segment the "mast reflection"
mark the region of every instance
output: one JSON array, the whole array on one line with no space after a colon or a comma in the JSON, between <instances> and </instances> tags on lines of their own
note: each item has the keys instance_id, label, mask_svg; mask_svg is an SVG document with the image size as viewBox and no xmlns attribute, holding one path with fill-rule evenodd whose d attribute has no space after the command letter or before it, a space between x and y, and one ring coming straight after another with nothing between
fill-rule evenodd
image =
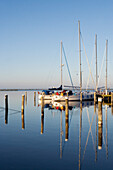
<instances>
[{"instance_id":1,"label":"mast reflection","mask_svg":"<svg viewBox=\"0 0 113 170\"><path fill-rule=\"evenodd\" d=\"M68 133L69 126L68 123L69 123L69 119L68 106L68 100L67 98L65 102L66 102L65 106L66 104L65 108L66 106L65 111L65 141L68 141L68 135L69 131Z\"/></svg>"},{"instance_id":2,"label":"mast reflection","mask_svg":"<svg viewBox=\"0 0 113 170\"><path fill-rule=\"evenodd\" d=\"M61 116L60 129L60 158L62 158L62 137L63 133L62 126L62 109L61 112Z\"/></svg>"},{"instance_id":3,"label":"mast reflection","mask_svg":"<svg viewBox=\"0 0 113 170\"><path fill-rule=\"evenodd\" d=\"M81 136L82 122L82 102L80 102L80 123L79 136L79 170L81 169Z\"/></svg>"}]
</instances>

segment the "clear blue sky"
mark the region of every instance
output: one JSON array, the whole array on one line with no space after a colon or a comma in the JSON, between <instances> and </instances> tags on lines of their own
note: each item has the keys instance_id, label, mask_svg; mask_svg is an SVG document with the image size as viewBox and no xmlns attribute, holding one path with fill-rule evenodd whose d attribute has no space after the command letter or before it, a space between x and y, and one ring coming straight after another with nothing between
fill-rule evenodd
<instances>
[{"instance_id":1,"label":"clear blue sky","mask_svg":"<svg viewBox=\"0 0 113 170\"><path fill-rule=\"evenodd\" d=\"M74 85L79 85L79 64L78 41L78 20L80 20L81 26L81 30L85 46L90 64L91 62L91 58L94 53L95 41L95 34L97 34L98 52L98 73L100 71L103 56L104 54L104 59L100 85L104 85L105 79L105 47L106 39L108 39L108 86L113 87L112 69L113 61L113 15L113 1L111 0L106 1L100 0L90 1L92 0L87 0L83 1L79 0L0 0L0 64L0 88L46 88L60 85L60 41L63 41L64 46ZM89 72L85 54L82 45L82 60L83 82L83 86L86 87ZM65 85L70 85L69 77L64 59L63 60L64 65L63 72L63 81ZM93 58L93 63L91 67L93 72L94 80L95 78L95 58ZM89 85L90 87L94 87L93 86L90 78Z\"/></svg>"}]
</instances>

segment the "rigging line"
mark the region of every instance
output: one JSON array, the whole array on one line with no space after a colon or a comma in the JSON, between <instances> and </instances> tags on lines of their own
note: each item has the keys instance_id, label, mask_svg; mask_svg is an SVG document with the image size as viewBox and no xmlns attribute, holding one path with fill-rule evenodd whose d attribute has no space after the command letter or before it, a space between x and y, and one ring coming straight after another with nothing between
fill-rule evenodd
<instances>
[{"instance_id":1,"label":"rigging line","mask_svg":"<svg viewBox=\"0 0 113 170\"><path fill-rule=\"evenodd\" d=\"M94 147L95 143L94 145L94 140L92 132L92 131L91 129L91 133L93 144L94 150L95 152L95 145ZM87 109L87 113L89 124L90 125L91 124L90 121L88 107Z\"/></svg>"},{"instance_id":2,"label":"rigging line","mask_svg":"<svg viewBox=\"0 0 113 170\"><path fill-rule=\"evenodd\" d=\"M21 112L17 111L16 112L8 114L9 115L13 115ZM4 118L4 114L3 116L0 116L0 118Z\"/></svg>"},{"instance_id":3,"label":"rigging line","mask_svg":"<svg viewBox=\"0 0 113 170\"><path fill-rule=\"evenodd\" d=\"M87 91L89 83L90 74L89 72L88 79L86 89ZM92 55L91 65L92 67L93 57L94 59L94 54ZM92 52L94 53L94 51Z\"/></svg>"},{"instance_id":4,"label":"rigging line","mask_svg":"<svg viewBox=\"0 0 113 170\"><path fill-rule=\"evenodd\" d=\"M104 57L106 49L106 48L105 46L104 54L103 55L101 67L99 75L98 85L100 83L100 79L101 75L104 62Z\"/></svg>"},{"instance_id":5,"label":"rigging line","mask_svg":"<svg viewBox=\"0 0 113 170\"><path fill-rule=\"evenodd\" d=\"M67 60L64 48L63 44L62 43L62 47L65 59L68 71L70 79L70 80L73 88L73 83L70 72Z\"/></svg>"},{"instance_id":6,"label":"rigging line","mask_svg":"<svg viewBox=\"0 0 113 170\"><path fill-rule=\"evenodd\" d=\"M17 111L17 112L21 112L21 111L13 109L8 108L8 110ZM0 107L0 109L6 110L5 109L5 107Z\"/></svg>"},{"instance_id":7,"label":"rigging line","mask_svg":"<svg viewBox=\"0 0 113 170\"><path fill-rule=\"evenodd\" d=\"M85 47L84 42L82 36L82 35L81 33L81 37L84 49L87 61L89 69L91 75L92 81L94 85L95 88L95 85L92 74L90 66L88 59L88 58Z\"/></svg>"},{"instance_id":8,"label":"rigging line","mask_svg":"<svg viewBox=\"0 0 113 170\"><path fill-rule=\"evenodd\" d=\"M86 149L88 142L91 129L94 117L94 115L93 113L92 121L90 125L90 126L87 138L85 147L83 156L82 161L83 162L86 150Z\"/></svg>"}]
</instances>

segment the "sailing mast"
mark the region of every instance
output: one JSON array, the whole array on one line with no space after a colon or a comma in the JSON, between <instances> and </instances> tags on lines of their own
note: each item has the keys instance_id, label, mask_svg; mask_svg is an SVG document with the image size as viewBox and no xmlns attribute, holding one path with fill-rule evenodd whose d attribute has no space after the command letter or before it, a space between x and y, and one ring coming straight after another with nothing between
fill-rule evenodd
<instances>
[{"instance_id":1,"label":"sailing mast","mask_svg":"<svg viewBox=\"0 0 113 170\"><path fill-rule=\"evenodd\" d=\"M81 75L82 77L81 72L81 47L80 34L80 21L78 21L79 31L79 56L80 68L80 94L82 90L82 78Z\"/></svg>"},{"instance_id":2,"label":"sailing mast","mask_svg":"<svg viewBox=\"0 0 113 170\"><path fill-rule=\"evenodd\" d=\"M97 93L98 81L97 68L97 35L95 35L95 47L96 59L96 91Z\"/></svg>"},{"instance_id":3,"label":"sailing mast","mask_svg":"<svg viewBox=\"0 0 113 170\"><path fill-rule=\"evenodd\" d=\"M108 40L106 40L106 96L107 94L107 58L108 48L107 50L108 46Z\"/></svg>"},{"instance_id":4,"label":"sailing mast","mask_svg":"<svg viewBox=\"0 0 113 170\"><path fill-rule=\"evenodd\" d=\"M61 42L61 87L62 85L62 40Z\"/></svg>"}]
</instances>

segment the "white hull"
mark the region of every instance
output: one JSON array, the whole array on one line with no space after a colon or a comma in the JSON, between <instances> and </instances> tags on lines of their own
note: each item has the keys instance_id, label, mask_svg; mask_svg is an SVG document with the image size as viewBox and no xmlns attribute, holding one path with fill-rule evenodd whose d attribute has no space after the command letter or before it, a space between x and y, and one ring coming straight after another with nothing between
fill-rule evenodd
<instances>
[{"instance_id":1,"label":"white hull","mask_svg":"<svg viewBox=\"0 0 113 170\"><path fill-rule=\"evenodd\" d=\"M94 98L94 94L92 93L83 93L82 96L82 100L84 101L93 100ZM80 101L80 94L75 94L77 95L72 95L68 96L68 98L69 101ZM65 100L67 97L67 96L59 96L55 95L54 97L53 95L53 101L65 101Z\"/></svg>"},{"instance_id":2,"label":"white hull","mask_svg":"<svg viewBox=\"0 0 113 170\"><path fill-rule=\"evenodd\" d=\"M62 101L66 101L64 100L68 97L66 95L62 96L63 95L51 95L53 94L49 95L39 94L39 100L41 100L42 95L43 97L43 99L46 100L58 101L58 102ZM93 100L94 98L94 94L92 93L83 93L82 96L82 100L84 101ZM80 101L80 94L71 94L73 95L69 95L68 98L69 101Z\"/></svg>"}]
</instances>

